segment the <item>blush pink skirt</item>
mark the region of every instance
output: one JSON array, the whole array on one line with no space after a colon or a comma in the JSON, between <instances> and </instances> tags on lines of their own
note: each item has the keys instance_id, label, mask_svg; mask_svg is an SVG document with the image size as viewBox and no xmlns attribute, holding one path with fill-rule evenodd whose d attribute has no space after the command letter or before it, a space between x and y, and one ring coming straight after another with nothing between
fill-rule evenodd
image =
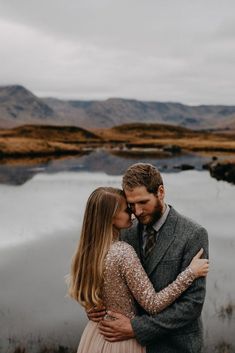
<instances>
[{"instance_id":1,"label":"blush pink skirt","mask_svg":"<svg viewBox=\"0 0 235 353\"><path fill-rule=\"evenodd\" d=\"M138 343L135 339L131 339L123 341L117 342L111 342L105 341L103 337L99 332L97 323L89 321L82 335L78 349L77 353L146 353L145 348L138 344Z\"/></svg>"}]
</instances>

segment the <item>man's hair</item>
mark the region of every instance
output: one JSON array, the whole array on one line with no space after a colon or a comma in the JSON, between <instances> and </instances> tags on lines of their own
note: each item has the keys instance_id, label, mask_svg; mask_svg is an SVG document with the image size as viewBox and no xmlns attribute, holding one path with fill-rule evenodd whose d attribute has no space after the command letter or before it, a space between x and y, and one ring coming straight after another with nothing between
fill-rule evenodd
<instances>
[{"instance_id":1,"label":"man's hair","mask_svg":"<svg viewBox=\"0 0 235 353\"><path fill-rule=\"evenodd\" d=\"M163 185L163 180L161 175L157 168L150 164L144 163L136 163L128 168L123 176L122 183L123 190L131 190L135 188L136 187L145 186L148 192L151 193L155 193L157 192L160 185Z\"/></svg>"}]
</instances>

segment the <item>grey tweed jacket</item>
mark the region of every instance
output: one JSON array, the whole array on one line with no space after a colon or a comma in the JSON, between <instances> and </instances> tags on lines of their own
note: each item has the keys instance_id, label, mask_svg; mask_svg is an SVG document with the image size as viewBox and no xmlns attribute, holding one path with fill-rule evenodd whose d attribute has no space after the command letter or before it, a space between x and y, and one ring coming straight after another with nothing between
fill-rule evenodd
<instances>
[{"instance_id":1,"label":"grey tweed jacket","mask_svg":"<svg viewBox=\"0 0 235 353\"><path fill-rule=\"evenodd\" d=\"M194 281L194 282L187 291L183 293L177 301L160 313L155 316L149 316L143 309L139 307L139 315L132 319L132 326L137 340L141 345L146 346L147 353L200 353L202 349L203 339L201 317L201 313L205 296L205 279L201 278ZM204 248L204 257L208 258L208 238L207 231L202 227L191 220L179 214L171 207L166 221L160 230L155 247L145 263L142 254L142 226L137 223L131 228L123 232L122 239L132 245L140 258L145 269L157 292L165 287L176 278L179 273L187 267L200 248Z\"/></svg>"}]
</instances>

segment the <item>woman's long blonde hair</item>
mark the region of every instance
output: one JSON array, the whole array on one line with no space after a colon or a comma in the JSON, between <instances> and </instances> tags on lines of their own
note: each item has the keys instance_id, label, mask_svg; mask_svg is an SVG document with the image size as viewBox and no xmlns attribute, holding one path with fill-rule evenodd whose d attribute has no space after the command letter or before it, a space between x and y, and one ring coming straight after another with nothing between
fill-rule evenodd
<instances>
[{"instance_id":1,"label":"woman's long blonde hair","mask_svg":"<svg viewBox=\"0 0 235 353\"><path fill-rule=\"evenodd\" d=\"M94 190L88 199L85 211L82 228L80 240L72 261L70 277L69 295L76 300L88 310L94 306L98 306L102 305L102 294L103 274L104 260L108 250L114 238L113 225L112 226L113 218L120 208L121 198L125 196L122 190L110 187L99 187L98 189Z\"/></svg>"}]
</instances>

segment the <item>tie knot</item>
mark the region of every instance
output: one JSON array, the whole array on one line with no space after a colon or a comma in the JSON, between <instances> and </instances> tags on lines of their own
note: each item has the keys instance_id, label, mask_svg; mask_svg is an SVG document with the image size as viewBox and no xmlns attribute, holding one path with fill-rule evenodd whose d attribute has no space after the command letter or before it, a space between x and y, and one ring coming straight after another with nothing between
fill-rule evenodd
<instances>
[{"instance_id":1,"label":"tie knot","mask_svg":"<svg viewBox=\"0 0 235 353\"><path fill-rule=\"evenodd\" d=\"M152 225L147 225L146 228L146 232L148 235L152 235L156 233L156 232Z\"/></svg>"}]
</instances>

